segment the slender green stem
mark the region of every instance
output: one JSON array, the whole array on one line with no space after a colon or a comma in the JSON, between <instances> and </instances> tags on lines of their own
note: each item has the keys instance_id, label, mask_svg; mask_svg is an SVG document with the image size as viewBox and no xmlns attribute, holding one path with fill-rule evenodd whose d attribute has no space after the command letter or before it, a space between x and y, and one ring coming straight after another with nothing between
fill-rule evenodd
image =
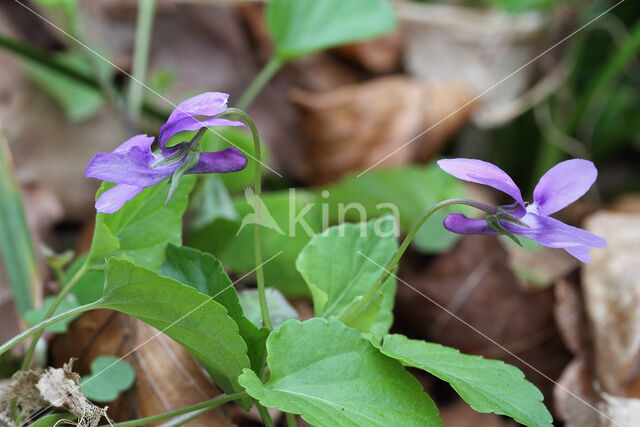
<instances>
[{"instance_id":1,"label":"slender green stem","mask_svg":"<svg viewBox=\"0 0 640 427\"><path fill-rule=\"evenodd\" d=\"M263 323L268 329L273 329L268 307L264 279L264 274L262 266L263 262L262 245L262 230L260 225L261 211L261 180L262 174L261 151L260 141L257 129L251 117L245 112L239 109L234 108L230 108L222 115L238 115L246 122L250 129L253 137L254 145L254 196L256 201L254 206L256 217L256 224L254 228L254 251L256 267L256 280L258 289L259 299Z\"/></svg>"},{"instance_id":2,"label":"slender green stem","mask_svg":"<svg viewBox=\"0 0 640 427\"><path fill-rule=\"evenodd\" d=\"M143 85L146 80L147 65L156 6L156 0L140 0L138 10L135 46L133 59L132 78L129 83L128 94L128 103L129 113L134 122L138 122L143 99Z\"/></svg>"},{"instance_id":3,"label":"slender green stem","mask_svg":"<svg viewBox=\"0 0 640 427\"><path fill-rule=\"evenodd\" d=\"M85 262L69 281L61 290L45 315L44 321L52 317L58 307L74 286L84 275L88 271L89 267L87 262ZM27 370L30 364L38 341L42 335L44 328L39 331L36 331L35 335L25 355L21 366L21 370Z\"/></svg>"},{"instance_id":4,"label":"slender green stem","mask_svg":"<svg viewBox=\"0 0 640 427\"><path fill-rule=\"evenodd\" d=\"M196 404L181 408L176 410L170 411L156 415L129 421L112 424L112 427L135 427L145 425L177 416L188 413L198 411L202 409L213 409L225 403L240 399L247 396L246 392L240 392L228 395L221 395L209 400Z\"/></svg>"},{"instance_id":5,"label":"slender green stem","mask_svg":"<svg viewBox=\"0 0 640 427\"><path fill-rule=\"evenodd\" d=\"M0 46L6 50L50 68L63 74L79 82L95 88L99 88L98 84L94 78L61 61L53 55L29 44L14 39L3 34L0 34Z\"/></svg>"},{"instance_id":6,"label":"slender green stem","mask_svg":"<svg viewBox=\"0 0 640 427\"><path fill-rule=\"evenodd\" d=\"M157 427L182 427L190 421L195 419L210 411L209 407L204 409L201 409L193 412L181 415L163 423Z\"/></svg>"},{"instance_id":7,"label":"slender green stem","mask_svg":"<svg viewBox=\"0 0 640 427\"><path fill-rule=\"evenodd\" d=\"M289 413L285 413L287 423L288 427L297 427L297 422L294 414Z\"/></svg>"},{"instance_id":8,"label":"slender green stem","mask_svg":"<svg viewBox=\"0 0 640 427\"><path fill-rule=\"evenodd\" d=\"M45 328L60 321L70 317L99 307L100 301L96 301L96 302L78 307L72 309L49 318L30 328L6 342L0 346L0 355L1 355L30 336L37 334L40 336ZM34 338L34 342L38 341Z\"/></svg>"},{"instance_id":9,"label":"slender green stem","mask_svg":"<svg viewBox=\"0 0 640 427\"><path fill-rule=\"evenodd\" d=\"M275 427L275 425L267 409L256 400L254 400L255 405L262 420L265 426L266 427Z\"/></svg>"},{"instance_id":10,"label":"slender green stem","mask_svg":"<svg viewBox=\"0 0 640 427\"><path fill-rule=\"evenodd\" d=\"M468 205L492 215L496 213L496 209L490 206L481 203L466 199L450 199L441 202L435 205L427 211L417 223L412 227L396 252L384 268L383 272L374 286L363 296L359 302L355 304L348 310L343 313L339 318L342 322L347 323L360 314L374 300L384 284L397 266L400 259L407 249L409 245L424 223L437 211L447 206L458 204Z\"/></svg>"},{"instance_id":11,"label":"slender green stem","mask_svg":"<svg viewBox=\"0 0 640 427\"><path fill-rule=\"evenodd\" d=\"M240 110L246 110L251 105L255 98L262 89L283 65L283 61L275 56L268 61L242 95L236 105Z\"/></svg>"},{"instance_id":12,"label":"slender green stem","mask_svg":"<svg viewBox=\"0 0 640 427\"><path fill-rule=\"evenodd\" d=\"M79 71L74 67L63 62L53 55L45 51L26 43L13 39L0 33L0 47L8 51L47 67L90 87L97 89L103 89L96 78L83 72ZM143 112L151 117L161 120L166 120L169 115L168 113L160 110L145 101L142 108Z\"/></svg>"}]
</instances>

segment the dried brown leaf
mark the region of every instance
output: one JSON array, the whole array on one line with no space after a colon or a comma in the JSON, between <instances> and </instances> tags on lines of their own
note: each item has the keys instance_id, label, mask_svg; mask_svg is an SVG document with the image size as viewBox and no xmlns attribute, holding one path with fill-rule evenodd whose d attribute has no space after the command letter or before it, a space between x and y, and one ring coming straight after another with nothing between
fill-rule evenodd
<instances>
[{"instance_id":1,"label":"dried brown leaf","mask_svg":"<svg viewBox=\"0 0 640 427\"><path fill-rule=\"evenodd\" d=\"M127 420L149 416L201 402L217 396L220 392L192 356L176 342L141 321L125 315L107 310L97 310L84 314L71 324L68 334L57 337L52 346L53 360L63 360L67 357L74 356L79 357L78 366L80 372L87 374L92 360L101 355L125 356L136 372L136 382L134 387L110 404L110 414L117 420ZM230 422L224 407L205 414L187 424L188 427L209 426L228 426Z\"/></svg>"},{"instance_id":2,"label":"dried brown leaf","mask_svg":"<svg viewBox=\"0 0 640 427\"><path fill-rule=\"evenodd\" d=\"M435 125L470 99L468 92L458 84L427 85L419 81L401 76L393 76L376 79L323 92L311 92L300 89L292 91L291 98L300 113L302 131L306 142L306 161L310 166L314 183L319 184L334 181L351 171L366 168L380 162L384 166L404 164L417 157L421 159L429 158L468 118L468 109L463 109L451 119ZM431 129L413 143L405 145L426 129ZM386 157L397 150L394 155Z\"/></svg>"},{"instance_id":3,"label":"dried brown leaf","mask_svg":"<svg viewBox=\"0 0 640 427\"><path fill-rule=\"evenodd\" d=\"M588 230L607 239L608 248L592 250L592 261L583 269L583 285L586 307L592 327L596 373L604 391L616 396L624 396L627 386L638 377L640 365L640 305L640 264L637 257L640 252L640 215L602 212L589 218L585 225Z\"/></svg>"}]
</instances>

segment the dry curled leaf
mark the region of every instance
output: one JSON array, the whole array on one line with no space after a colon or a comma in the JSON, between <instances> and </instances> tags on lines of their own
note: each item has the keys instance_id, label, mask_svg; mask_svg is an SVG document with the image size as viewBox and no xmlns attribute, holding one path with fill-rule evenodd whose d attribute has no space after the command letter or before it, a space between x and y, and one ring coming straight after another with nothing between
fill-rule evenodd
<instances>
[{"instance_id":1,"label":"dry curled leaf","mask_svg":"<svg viewBox=\"0 0 640 427\"><path fill-rule=\"evenodd\" d=\"M608 247L592 251L592 261L583 269L583 286L585 294L586 309L592 326L596 374L604 391L616 396L625 396L627 387L640 375L640 313L638 309L640 305L640 265L637 260L640 249L640 215L602 212L589 218L585 225L588 230L607 239Z\"/></svg>"},{"instance_id":2,"label":"dry curled leaf","mask_svg":"<svg viewBox=\"0 0 640 427\"><path fill-rule=\"evenodd\" d=\"M636 425L640 419L640 399L616 397L603 392L603 402L600 406L606 416L607 417L602 417L603 425L608 426L629 426Z\"/></svg>"},{"instance_id":3,"label":"dry curled leaf","mask_svg":"<svg viewBox=\"0 0 640 427\"><path fill-rule=\"evenodd\" d=\"M321 92L311 92L300 89L292 90L291 97L300 114L302 131L306 142L306 161L310 166L314 183L319 184L334 181L350 171L367 168L379 163L384 166L404 164L417 157L423 160L431 156L467 120L470 107L465 105L470 99L468 92L458 84L429 85L416 80L400 76L391 76ZM464 105L463 109L447 120L443 119ZM419 135L419 140L406 144Z\"/></svg>"},{"instance_id":4,"label":"dry curled leaf","mask_svg":"<svg viewBox=\"0 0 640 427\"><path fill-rule=\"evenodd\" d=\"M0 388L0 425L5 426L14 426L15 424L9 415L12 403L15 399L15 405L21 411L25 413L32 413L39 409L48 405L48 403L41 395L36 385L40 379L42 372L41 370L31 370L27 371L17 371L8 382Z\"/></svg>"},{"instance_id":5,"label":"dry curled leaf","mask_svg":"<svg viewBox=\"0 0 640 427\"><path fill-rule=\"evenodd\" d=\"M389 73L397 70L401 67L404 40L400 31L395 31L386 35L371 40L358 43L349 44L336 48L335 51L341 56L359 65L363 68L373 73Z\"/></svg>"},{"instance_id":6,"label":"dry curled leaf","mask_svg":"<svg viewBox=\"0 0 640 427\"><path fill-rule=\"evenodd\" d=\"M557 418L565 422L566 427L600 427L600 415L597 407L599 399L594 388L594 379L592 370L588 361L582 357L577 357L567 365L559 379L554 389L553 396L553 400Z\"/></svg>"},{"instance_id":7,"label":"dry curled leaf","mask_svg":"<svg viewBox=\"0 0 640 427\"><path fill-rule=\"evenodd\" d=\"M566 282L559 282L556 288L556 318L565 342L577 356L565 369L554 392L554 401L558 416L568 427L605 427L617 425L635 425L639 416L640 403L638 385L640 381L638 361L640 354L640 315L637 309L640 298L640 284L636 281L640 272L637 262L637 254L640 249L640 215L632 213L599 212L586 221L586 229L605 238L608 244L607 248L592 250L592 261L583 268L582 277L583 298L579 293L579 288Z\"/></svg>"},{"instance_id":8,"label":"dry curled leaf","mask_svg":"<svg viewBox=\"0 0 640 427\"><path fill-rule=\"evenodd\" d=\"M111 422L107 415L107 407L101 408L91 403L85 396L80 387L80 376L72 370L73 358L68 363L64 363L63 368L48 368L41 376L36 386L43 398L52 405L58 407L64 407L78 418L77 427L97 427L100 421L104 417L110 424Z\"/></svg>"},{"instance_id":9,"label":"dry curled leaf","mask_svg":"<svg viewBox=\"0 0 640 427\"><path fill-rule=\"evenodd\" d=\"M143 322L123 314L107 310L96 310L84 314L71 324L67 334L57 337L52 345L52 353L55 362L73 356L78 357L78 371L84 374L89 374L91 361L101 355L125 356L136 372L136 382L133 388L123 394L115 401L111 403L110 415L118 421L147 417L204 401L217 396L220 392L195 360L187 351L174 341ZM229 426L230 422L224 406L214 411L210 411L185 425L189 427Z\"/></svg>"},{"instance_id":10,"label":"dry curled leaf","mask_svg":"<svg viewBox=\"0 0 640 427\"><path fill-rule=\"evenodd\" d=\"M554 286L555 303L554 308L554 315L557 326L564 343L575 356L586 351L588 346L586 334L587 334L586 326L587 324L583 307L581 290L578 286L566 280L562 280Z\"/></svg>"}]
</instances>

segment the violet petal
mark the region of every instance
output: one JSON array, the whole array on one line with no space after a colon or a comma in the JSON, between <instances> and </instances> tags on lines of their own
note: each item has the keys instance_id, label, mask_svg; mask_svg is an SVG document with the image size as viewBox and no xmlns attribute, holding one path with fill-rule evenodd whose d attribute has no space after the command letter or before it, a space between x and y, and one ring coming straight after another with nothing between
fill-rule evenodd
<instances>
[{"instance_id":1,"label":"violet petal","mask_svg":"<svg viewBox=\"0 0 640 427\"><path fill-rule=\"evenodd\" d=\"M151 152L151 146L155 138L149 136L145 134L140 134L135 136L124 142L113 151L114 153L125 152L135 147L137 147L143 151L147 151Z\"/></svg>"},{"instance_id":2,"label":"violet petal","mask_svg":"<svg viewBox=\"0 0 640 427\"><path fill-rule=\"evenodd\" d=\"M224 112L227 108L227 102L229 95L224 93L216 92L206 92L185 100L178 104L171 114L167 122L172 122L180 118L191 116L215 116Z\"/></svg>"},{"instance_id":3,"label":"violet petal","mask_svg":"<svg viewBox=\"0 0 640 427\"><path fill-rule=\"evenodd\" d=\"M205 152L201 153L197 164L189 171L187 173L191 174L204 173L222 173L239 171L245 168L247 164L247 159L239 150L233 147L232 147L216 152Z\"/></svg>"},{"instance_id":4,"label":"violet petal","mask_svg":"<svg viewBox=\"0 0 640 427\"><path fill-rule=\"evenodd\" d=\"M544 215L550 215L562 209L575 201L587 192L597 178L597 171L593 163L589 161L581 159L573 159L559 163L544 174L538 183L534 191L534 202L539 214Z\"/></svg>"},{"instance_id":5,"label":"violet petal","mask_svg":"<svg viewBox=\"0 0 640 427\"><path fill-rule=\"evenodd\" d=\"M146 187L123 184L118 184L110 189L101 194L101 195L96 202L95 207L98 212L109 214L113 213L119 210L125 203L133 198L142 191Z\"/></svg>"},{"instance_id":6,"label":"violet petal","mask_svg":"<svg viewBox=\"0 0 640 427\"><path fill-rule=\"evenodd\" d=\"M580 261L584 263L588 263L591 259L590 252L590 247L586 246L573 246L571 247L564 248L568 253L576 258Z\"/></svg>"},{"instance_id":7,"label":"violet petal","mask_svg":"<svg viewBox=\"0 0 640 427\"><path fill-rule=\"evenodd\" d=\"M573 251L579 254L585 253L579 247L606 247L606 241L600 237L582 229L565 224L553 218L539 215L530 212L520 220L528 224L530 228L526 228L503 222L503 226L508 230L520 236L532 239L544 246L555 248L563 248L569 251L569 247Z\"/></svg>"},{"instance_id":8,"label":"violet petal","mask_svg":"<svg viewBox=\"0 0 640 427\"><path fill-rule=\"evenodd\" d=\"M85 174L86 177L96 178L104 181L137 186L148 186L153 185L172 175L175 170L179 165L177 164L161 168L153 169L149 168L155 159L150 150L144 151L136 146L126 151L122 152L102 153L97 153L87 166Z\"/></svg>"},{"instance_id":9,"label":"violet petal","mask_svg":"<svg viewBox=\"0 0 640 427\"><path fill-rule=\"evenodd\" d=\"M173 121L169 121L161 127L158 142L160 147L164 152L166 142L174 135L183 131L193 131L198 130L204 127L225 126L232 126L241 127L245 125L241 122L217 118L211 118L200 120L192 117L186 116Z\"/></svg>"},{"instance_id":10,"label":"violet petal","mask_svg":"<svg viewBox=\"0 0 640 427\"><path fill-rule=\"evenodd\" d=\"M490 163L475 159L457 158L459 159L442 159L437 162L441 169L447 173L459 179L479 184L490 186L503 192L509 195L524 208L524 202L520 191L514 182L506 173L496 166Z\"/></svg>"},{"instance_id":11,"label":"violet petal","mask_svg":"<svg viewBox=\"0 0 640 427\"><path fill-rule=\"evenodd\" d=\"M483 234L496 235L498 233L490 227L486 219L480 219L470 218L462 214L456 213L452 213L445 218L444 223L444 227L449 231L460 234Z\"/></svg>"}]
</instances>

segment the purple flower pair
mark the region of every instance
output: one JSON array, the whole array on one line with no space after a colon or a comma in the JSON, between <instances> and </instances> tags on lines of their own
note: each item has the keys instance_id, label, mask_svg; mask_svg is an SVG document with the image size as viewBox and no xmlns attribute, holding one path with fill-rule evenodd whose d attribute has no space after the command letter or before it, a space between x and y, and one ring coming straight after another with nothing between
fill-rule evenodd
<instances>
[{"instance_id":1,"label":"purple flower pair","mask_svg":"<svg viewBox=\"0 0 640 427\"><path fill-rule=\"evenodd\" d=\"M145 188L156 184L170 177L179 178L177 172L181 167L189 174L220 173L232 172L242 170L247 165L247 159L240 151L232 147L216 152L197 152L193 147L198 141L183 142L172 147L167 147L166 143L172 136L184 131L194 131L217 126L245 126L240 122L214 117L226 111L228 95L223 93L207 92L185 100L176 107L165 124L161 127L158 141L161 153L154 153L151 148L155 138L143 134L134 136L109 153L99 153L95 155L86 168L85 176L118 184L99 196L95 206L98 212L107 213L114 213Z\"/></svg>"},{"instance_id":2,"label":"purple flower pair","mask_svg":"<svg viewBox=\"0 0 640 427\"><path fill-rule=\"evenodd\" d=\"M598 172L591 161L576 159L561 162L545 173L535 188L533 196L534 202L530 204L524 202L520 190L509 176L497 166L480 160L470 159L446 159L437 161L442 170L459 179L492 187L501 191L512 197L515 201L514 205L498 207L497 212L503 211L518 221L499 220L499 226L509 233L531 239L544 246L563 249L579 260L586 263L590 260L590 247L606 248L606 241L600 237L581 229L567 225L549 216L569 205L585 194L595 181ZM444 225L450 231L461 234L501 234L487 219L471 219L462 214L451 214L445 218Z\"/></svg>"}]
</instances>

